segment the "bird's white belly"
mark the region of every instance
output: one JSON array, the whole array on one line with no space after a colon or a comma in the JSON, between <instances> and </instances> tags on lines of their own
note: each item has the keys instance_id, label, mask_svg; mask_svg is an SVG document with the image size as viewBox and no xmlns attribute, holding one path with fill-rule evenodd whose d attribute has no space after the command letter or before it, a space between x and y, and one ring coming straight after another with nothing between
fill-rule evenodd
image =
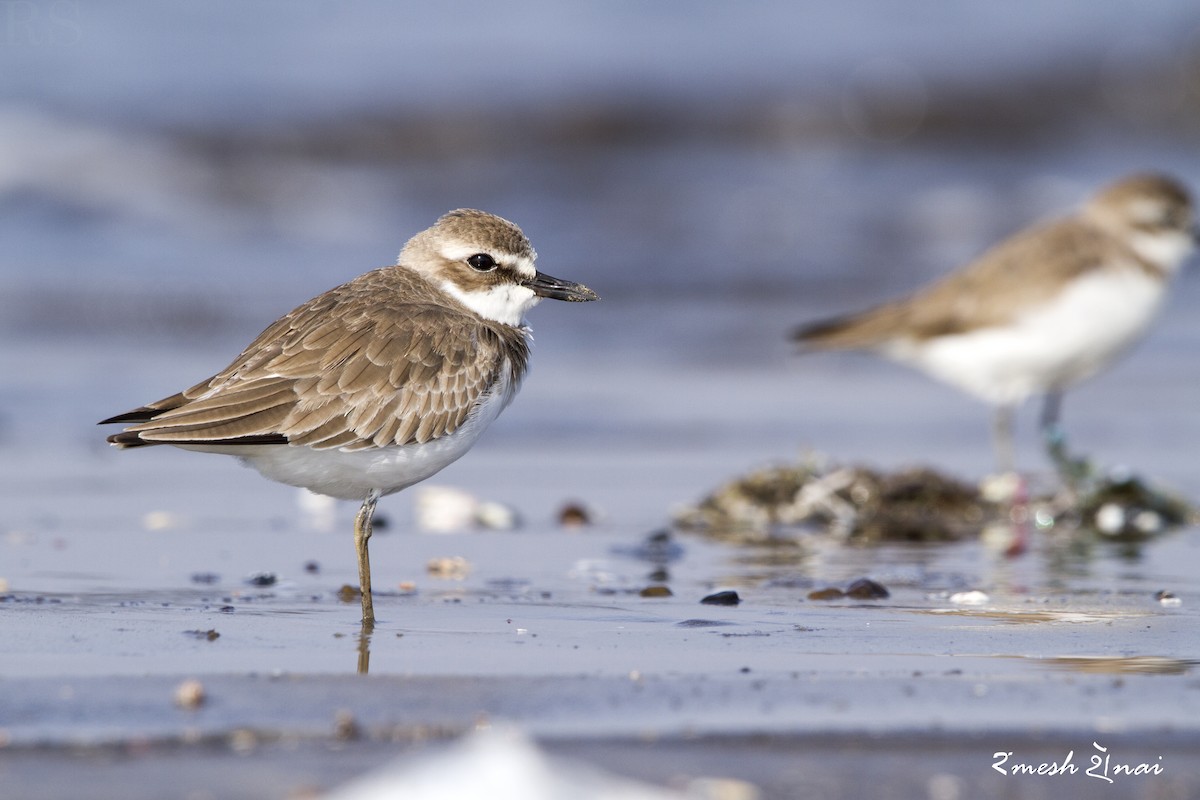
<instances>
[{"instance_id":1,"label":"bird's white belly","mask_svg":"<svg viewBox=\"0 0 1200 800\"><path fill-rule=\"evenodd\" d=\"M464 455L513 398L517 387L508 385L507 378L479 403L475 410L455 432L424 443L350 451L342 449L317 450L309 447L289 445L191 445L184 449L233 455L269 479L340 499L363 500L371 490L377 490L383 495L394 493L417 483L435 474Z\"/></svg>"},{"instance_id":2,"label":"bird's white belly","mask_svg":"<svg viewBox=\"0 0 1200 800\"><path fill-rule=\"evenodd\" d=\"M1069 387L1102 369L1140 338L1156 312L1164 294L1164 281L1132 267L1122 270L1105 270L1077 280L1050 302L1017 316L1011 324L981 329L967 333L943 336L920 342L899 342L885 350L885 354L997 405L1018 403L1032 394Z\"/></svg>"}]
</instances>

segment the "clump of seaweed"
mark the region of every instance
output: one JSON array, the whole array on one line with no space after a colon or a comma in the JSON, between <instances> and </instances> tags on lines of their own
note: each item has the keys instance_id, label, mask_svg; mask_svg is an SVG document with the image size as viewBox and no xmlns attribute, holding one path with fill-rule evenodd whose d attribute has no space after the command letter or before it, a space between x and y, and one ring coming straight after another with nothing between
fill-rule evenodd
<instances>
[{"instance_id":1,"label":"clump of seaweed","mask_svg":"<svg viewBox=\"0 0 1200 800\"><path fill-rule=\"evenodd\" d=\"M954 541L975 534L987 523L1004 517L1007 511L999 504L983 497L979 489L922 466L889 472L859 466L822 469L809 463L761 468L720 487L694 506L683 510L674 521L679 528L741 543L767 543L792 529L820 529L835 537L863 542L890 541Z\"/></svg>"},{"instance_id":2,"label":"clump of seaweed","mask_svg":"<svg viewBox=\"0 0 1200 800\"><path fill-rule=\"evenodd\" d=\"M780 544L794 542L804 535L820 534L858 544L885 542L949 542L976 537L992 524L1015 524L1027 520L1039 529L1081 531L1107 540L1138 541L1195 521L1197 512L1184 500L1151 487L1135 476L1093 474L1086 482L1037 494L1028 492L1025 482L1012 475L999 483L1009 488L997 492L996 481L985 481L982 488L926 467L909 467L890 472L863 466L825 466L811 462L760 468L720 486L695 505L679 511L675 519L676 528L739 544Z\"/></svg>"}]
</instances>

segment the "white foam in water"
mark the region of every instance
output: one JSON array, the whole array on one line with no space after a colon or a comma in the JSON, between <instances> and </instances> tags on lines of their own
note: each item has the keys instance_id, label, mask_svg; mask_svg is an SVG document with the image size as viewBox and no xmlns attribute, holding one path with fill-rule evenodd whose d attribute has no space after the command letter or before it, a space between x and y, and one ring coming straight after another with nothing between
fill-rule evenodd
<instances>
[{"instance_id":1,"label":"white foam in water","mask_svg":"<svg viewBox=\"0 0 1200 800\"><path fill-rule=\"evenodd\" d=\"M402 760L357 780L325 796L325 800L457 800L465 798L487 798L491 800L687 800L685 795L607 774L594 768L547 756L532 741L515 728L477 732L443 752Z\"/></svg>"}]
</instances>

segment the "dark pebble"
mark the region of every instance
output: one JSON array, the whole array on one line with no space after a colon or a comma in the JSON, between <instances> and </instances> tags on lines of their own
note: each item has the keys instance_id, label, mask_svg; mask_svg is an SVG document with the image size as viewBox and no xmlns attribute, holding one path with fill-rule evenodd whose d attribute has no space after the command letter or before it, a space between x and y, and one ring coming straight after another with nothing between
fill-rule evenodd
<instances>
[{"instance_id":1,"label":"dark pebble","mask_svg":"<svg viewBox=\"0 0 1200 800\"><path fill-rule=\"evenodd\" d=\"M640 591L640 596L648 598L669 597L674 596L669 587L662 585L653 585L645 588Z\"/></svg>"},{"instance_id":2,"label":"dark pebble","mask_svg":"<svg viewBox=\"0 0 1200 800\"><path fill-rule=\"evenodd\" d=\"M386 531L390 526L390 519L387 515L378 513L373 516L371 525L372 531Z\"/></svg>"},{"instance_id":3,"label":"dark pebble","mask_svg":"<svg viewBox=\"0 0 1200 800\"><path fill-rule=\"evenodd\" d=\"M190 577L191 582L199 584L210 585L217 583L220 579L219 574L211 572L201 572L197 573L193 573Z\"/></svg>"},{"instance_id":4,"label":"dark pebble","mask_svg":"<svg viewBox=\"0 0 1200 800\"><path fill-rule=\"evenodd\" d=\"M320 570L320 566L318 562L313 560L311 560L304 563L304 571L310 574L317 574Z\"/></svg>"},{"instance_id":5,"label":"dark pebble","mask_svg":"<svg viewBox=\"0 0 1200 800\"><path fill-rule=\"evenodd\" d=\"M251 575L246 581L249 585L259 587L266 587L274 585L277 581L277 577L274 573L266 572L262 572Z\"/></svg>"},{"instance_id":6,"label":"dark pebble","mask_svg":"<svg viewBox=\"0 0 1200 800\"><path fill-rule=\"evenodd\" d=\"M851 583L845 592L847 596L857 599L879 599L888 598L890 595L887 589L880 584L872 580L865 578L861 578Z\"/></svg>"},{"instance_id":7,"label":"dark pebble","mask_svg":"<svg viewBox=\"0 0 1200 800\"><path fill-rule=\"evenodd\" d=\"M582 504L576 503L567 503L560 510L558 516L558 521L560 526L568 528L575 528L589 526L592 522L591 516L586 508Z\"/></svg>"},{"instance_id":8,"label":"dark pebble","mask_svg":"<svg viewBox=\"0 0 1200 800\"><path fill-rule=\"evenodd\" d=\"M732 606L738 605L741 601L737 591L722 591L704 597L701 601L702 604Z\"/></svg>"},{"instance_id":9,"label":"dark pebble","mask_svg":"<svg viewBox=\"0 0 1200 800\"><path fill-rule=\"evenodd\" d=\"M813 591L807 594L807 599L815 601L825 601L843 598L845 594L842 590L833 587Z\"/></svg>"}]
</instances>

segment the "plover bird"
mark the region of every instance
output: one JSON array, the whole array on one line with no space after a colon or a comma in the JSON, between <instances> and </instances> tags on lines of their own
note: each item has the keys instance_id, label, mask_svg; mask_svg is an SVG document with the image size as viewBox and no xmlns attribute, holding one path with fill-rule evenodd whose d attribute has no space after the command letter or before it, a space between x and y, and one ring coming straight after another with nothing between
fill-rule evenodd
<instances>
[{"instance_id":1,"label":"plover bird","mask_svg":"<svg viewBox=\"0 0 1200 800\"><path fill-rule=\"evenodd\" d=\"M523 317L542 298L581 302L600 299L583 285L554 278L535 270L535 251L517 225L479 210L452 210L404 245L396 265L368 272L305 303L269 326L220 373L182 392L101 422L130 424L107 441L122 448L162 445L235 456L268 478L325 495L362 502L354 525L364 623L374 622L368 548L377 500L424 480L461 457L513 399L526 372L530 356L529 332Z\"/></svg>"},{"instance_id":2,"label":"plover bird","mask_svg":"<svg viewBox=\"0 0 1200 800\"><path fill-rule=\"evenodd\" d=\"M996 407L994 434L1001 469L1013 469L1012 417L1015 407L1032 394L1045 394L1042 426L1053 461L1065 475L1078 465L1068 459L1058 417L1062 392L1106 367L1141 336L1157 312L1170 281L1193 250L1198 237L1189 193L1176 179L1148 173L1125 178L1099 191L1077 213L1021 232L993 247L967 266L915 294L862 312L805 325L795 330L794 339L812 349L859 349L871 351L918 369L986 401Z\"/></svg>"}]
</instances>

